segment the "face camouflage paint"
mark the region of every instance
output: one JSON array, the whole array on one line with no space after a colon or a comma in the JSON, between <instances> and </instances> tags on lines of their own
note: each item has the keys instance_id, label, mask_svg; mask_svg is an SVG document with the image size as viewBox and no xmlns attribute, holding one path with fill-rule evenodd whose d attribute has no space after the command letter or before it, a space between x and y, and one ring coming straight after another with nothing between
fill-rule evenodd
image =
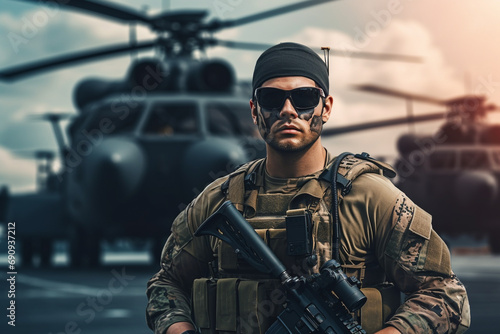
<instances>
[{"instance_id":1,"label":"face camouflage paint","mask_svg":"<svg viewBox=\"0 0 500 334\"><path fill-rule=\"evenodd\" d=\"M261 135L264 140L267 141L267 138L272 125L277 121L279 120L279 113L272 111L263 110L262 108L258 108L259 110L257 114L257 124Z\"/></svg>"},{"instance_id":2,"label":"face camouflage paint","mask_svg":"<svg viewBox=\"0 0 500 334\"><path fill-rule=\"evenodd\" d=\"M310 128L312 132L318 133L318 135L321 134L323 123L323 121L321 115L319 116L313 116L313 118L310 124Z\"/></svg>"},{"instance_id":3,"label":"face camouflage paint","mask_svg":"<svg viewBox=\"0 0 500 334\"><path fill-rule=\"evenodd\" d=\"M285 124L289 119L280 116L281 114L281 110L270 110L263 108L259 106L257 109L257 123L260 134L265 141L272 146L275 140L275 136L271 133L271 129L276 122L281 121ZM309 127L311 132L316 134L314 141L318 138L321 133L323 124L322 116L323 110L321 111L321 115L314 115L315 107L310 109L296 111L299 119L303 120L309 123Z\"/></svg>"},{"instance_id":4,"label":"face camouflage paint","mask_svg":"<svg viewBox=\"0 0 500 334\"><path fill-rule=\"evenodd\" d=\"M299 118L305 120L305 121L309 121L313 115L315 109L313 108L311 109L297 111L298 115Z\"/></svg>"},{"instance_id":5,"label":"face camouflage paint","mask_svg":"<svg viewBox=\"0 0 500 334\"><path fill-rule=\"evenodd\" d=\"M280 114L287 99L290 101L300 119L310 122L310 126L312 132L320 133L322 122L321 117L313 117L315 109L325 95L322 89L317 87L301 87L290 90L284 90L272 87L260 87L255 90L254 95L255 99L260 107L259 116L259 130L263 138L266 139L273 124L280 119Z\"/></svg>"}]
</instances>

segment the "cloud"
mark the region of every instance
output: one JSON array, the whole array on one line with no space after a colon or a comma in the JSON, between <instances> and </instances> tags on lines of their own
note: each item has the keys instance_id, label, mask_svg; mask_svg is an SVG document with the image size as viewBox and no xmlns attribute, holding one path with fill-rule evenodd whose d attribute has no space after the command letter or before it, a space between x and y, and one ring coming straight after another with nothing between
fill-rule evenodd
<instances>
[{"instance_id":1,"label":"cloud","mask_svg":"<svg viewBox=\"0 0 500 334\"><path fill-rule=\"evenodd\" d=\"M51 12L44 6L40 6L30 11L24 12L20 15L5 13L1 14L3 28L9 38L0 39L0 45L3 51L2 65L10 66L75 52L84 51L119 43L127 43L129 39L129 26L89 15L76 14L70 11L58 9ZM155 36L149 29L139 26L137 30L138 39L149 39ZM36 19L44 16L46 20Z\"/></svg>"},{"instance_id":2,"label":"cloud","mask_svg":"<svg viewBox=\"0 0 500 334\"><path fill-rule=\"evenodd\" d=\"M331 90L335 97L333 117L327 126L342 125L394 117L402 117L405 113L405 101L353 91L351 85L358 83L378 84L419 94L445 98L452 97L463 90L462 78L448 63L429 31L420 22L395 17L382 29L371 35L368 43L360 44L352 27L357 23L362 31L373 17L368 16L365 20L355 17L344 24L344 32L325 28L338 25L342 18L326 21L321 21L325 15L313 16L320 12L321 6L302 14L299 21L291 21L295 17L291 14L278 20L249 25L241 29L227 29L215 35L220 39L263 42L272 44L282 41L295 41L317 47L325 45L346 50L348 46L358 51L409 54L424 57L426 63L418 64L373 61L335 56L331 58ZM73 111L72 89L80 79L97 75L107 78L123 78L128 68L131 58L124 56L68 68L23 80L10 85L0 84L1 108L4 112L0 114L0 124L4 125L16 115L23 113L54 111ZM128 26L107 21L101 18L60 10L25 44L20 44L18 54L14 53L8 40L0 38L0 46L4 52L0 53L0 68L63 53L128 41ZM251 78L254 64L261 52L233 50L225 48L214 48L207 50L209 57L220 57L229 61L235 67L239 79ZM34 18L41 9L34 5L32 10L24 12L19 16L9 13L0 13L0 21L7 32L22 33L23 23L28 26L27 20ZM237 18L250 14L246 2L242 2L231 15ZM138 25L138 39L149 39L155 36L150 30ZM366 136L352 135L347 142L358 141L374 145L373 139ZM416 112L429 112L437 109L419 104L415 106ZM385 131L394 143L395 130ZM269 4L263 4L260 9L269 9ZM303 27L298 33L290 33L299 27ZM47 138L53 139L53 134L47 131ZM309 26L326 22L322 27ZM377 131L377 139L384 137ZM17 136L25 136L22 130ZM140 7L134 2L133 7Z\"/></svg>"},{"instance_id":3,"label":"cloud","mask_svg":"<svg viewBox=\"0 0 500 334\"><path fill-rule=\"evenodd\" d=\"M332 117L325 127L332 127L406 116L406 102L402 99L354 91L353 85L365 83L373 84L417 94L425 95L445 99L459 94L462 86L455 69L447 64L439 47L434 44L431 33L416 21L394 19L361 47L354 36L336 30L313 27L307 27L287 39L314 47L329 46L333 49L348 50L367 52L399 54L422 56L425 60L421 64L387 61L366 60L337 56L330 57L330 81L331 91L334 97L334 109ZM393 157L396 155L395 143L399 135L408 132L408 125L397 126L353 133L331 138L324 138L323 142L326 147L336 152L344 150L359 151L367 151L375 154ZM419 103L414 103L415 114L439 111L442 107ZM440 122L418 124L417 132L428 133L434 131Z\"/></svg>"},{"instance_id":4,"label":"cloud","mask_svg":"<svg viewBox=\"0 0 500 334\"><path fill-rule=\"evenodd\" d=\"M17 45L17 53L8 39L0 39L0 47L3 51L0 67L5 69L15 65L76 51L80 51L112 44L128 41L128 26L107 21L94 17L79 15L66 11L59 10L54 13L46 24L35 26L37 32L32 35L24 35L34 18L42 9L40 7L17 15L6 13L1 13L2 25L8 33L14 33L24 37L28 42ZM9 83L0 83L1 107L3 111L0 115L1 124L5 124L8 120L12 119L14 114L24 113L28 114L37 112L58 111L70 112L74 109L72 101L73 89L81 78L98 75L108 78L120 78L124 77L130 63L130 56L126 54L119 57L98 61L46 72ZM151 33L140 27L138 31L139 38L151 37Z\"/></svg>"},{"instance_id":5,"label":"cloud","mask_svg":"<svg viewBox=\"0 0 500 334\"><path fill-rule=\"evenodd\" d=\"M356 93L351 86L358 84L373 84L417 94L425 95L443 99L455 96L460 92L462 85L455 69L447 64L439 47L433 44L432 35L422 25L415 21L394 19L385 28L366 40L362 48L354 38L345 33L329 29L308 27L288 39L312 46L330 46L334 49L379 53L403 54L423 57L424 62L419 64L403 62L367 60L336 56L332 56L330 60L330 83L335 97L343 102L342 106L348 108L350 115L357 115L358 120L375 119L374 115L390 117L402 117L401 111L405 109L404 101L392 98L362 93Z\"/></svg>"},{"instance_id":6,"label":"cloud","mask_svg":"<svg viewBox=\"0 0 500 334\"><path fill-rule=\"evenodd\" d=\"M372 82L378 82L383 81L384 85L421 94L431 95L440 98L446 98L461 93L463 85L456 69L451 67L447 62L440 47L434 44L431 34L425 27L416 21L408 20L395 20L386 28L367 47L367 51L414 55L423 58L422 64L411 64L399 62L394 62L372 66L364 65L360 79Z\"/></svg>"}]
</instances>

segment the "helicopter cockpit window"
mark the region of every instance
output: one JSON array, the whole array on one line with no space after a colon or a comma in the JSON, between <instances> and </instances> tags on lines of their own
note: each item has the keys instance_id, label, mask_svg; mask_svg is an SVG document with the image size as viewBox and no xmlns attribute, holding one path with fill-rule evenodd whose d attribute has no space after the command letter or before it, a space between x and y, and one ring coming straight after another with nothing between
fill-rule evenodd
<instances>
[{"instance_id":1,"label":"helicopter cockpit window","mask_svg":"<svg viewBox=\"0 0 500 334\"><path fill-rule=\"evenodd\" d=\"M168 136L175 134L193 134L197 132L199 127L197 119L196 105L192 103L171 103L160 103L153 105L152 110L146 123L144 132L147 134L154 134Z\"/></svg>"},{"instance_id":2,"label":"helicopter cockpit window","mask_svg":"<svg viewBox=\"0 0 500 334\"><path fill-rule=\"evenodd\" d=\"M434 170L450 170L455 168L457 160L456 157L456 151L436 151L430 154L429 161L429 167Z\"/></svg>"},{"instance_id":3,"label":"helicopter cockpit window","mask_svg":"<svg viewBox=\"0 0 500 334\"><path fill-rule=\"evenodd\" d=\"M487 152L483 150L467 150L461 152L460 162L460 166L464 169L486 169L490 167Z\"/></svg>"},{"instance_id":4,"label":"helicopter cockpit window","mask_svg":"<svg viewBox=\"0 0 500 334\"><path fill-rule=\"evenodd\" d=\"M229 136L244 136L257 137L258 135L257 129L252 120L248 104L239 103L215 102L210 102L205 105L208 124L208 130L212 135Z\"/></svg>"},{"instance_id":5,"label":"helicopter cockpit window","mask_svg":"<svg viewBox=\"0 0 500 334\"><path fill-rule=\"evenodd\" d=\"M92 129L98 130L105 135L112 135L130 132L135 130L144 107L143 103L136 103L132 106L126 105L117 105L113 103L110 104L106 103L100 106L93 112L93 116L86 121L83 126L89 132L93 131Z\"/></svg>"}]
</instances>

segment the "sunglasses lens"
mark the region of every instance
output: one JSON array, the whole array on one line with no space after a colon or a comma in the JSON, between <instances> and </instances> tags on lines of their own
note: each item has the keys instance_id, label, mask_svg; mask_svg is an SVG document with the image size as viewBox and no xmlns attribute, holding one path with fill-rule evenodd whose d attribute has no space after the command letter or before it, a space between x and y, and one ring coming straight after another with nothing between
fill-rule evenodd
<instances>
[{"instance_id":1,"label":"sunglasses lens","mask_svg":"<svg viewBox=\"0 0 500 334\"><path fill-rule=\"evenodd\" d=\"M313 108L317 106L319 102L319 90L315 88L300 88L292 91L291 93L293 102L296 108L301 109L309 109Z\"/></svg>"},{"instance_id":2,"label":"sunglasses lens","mask_svg":"<svg viewBox=\"0 0 500 334\"><path fill-rule=\"evenodd\" d=\"M261 107L272 110L281 110L285 101L286 97L291 96L292 104L296 109L310 109L315 107L318 105L320 98L320 90L312 87L307 87L299 88L289 91L268 87L256 89L256 98Z\"/></svg>"},{"instance_id":3,"label":"sunglasses lens","mask_svg":"<svg viewBox=\"0 0 500 334\"><path fill-rule=\"evenodd\" d=\"M291 96L292 104L296 109L310 109L315 107L319 104L320 92L319 88L309 87L298 88L288 91L279 89L277 88L266 87L257 89L256 94L257 100L263 109L282 110L286 97Z\"/></svg>"},{"instance_id":4,"label":"sunglasses lens","mask_svg":"<svg viewBox=\"0 0 500 334\"><path fill-rule=\"evenodd\" d=\"M286 92L282 90L274 88L262 88L257 91L257 99L259 103L263 108L268 109L281 109L283 104Z\"/></svg>"}]
</instances>

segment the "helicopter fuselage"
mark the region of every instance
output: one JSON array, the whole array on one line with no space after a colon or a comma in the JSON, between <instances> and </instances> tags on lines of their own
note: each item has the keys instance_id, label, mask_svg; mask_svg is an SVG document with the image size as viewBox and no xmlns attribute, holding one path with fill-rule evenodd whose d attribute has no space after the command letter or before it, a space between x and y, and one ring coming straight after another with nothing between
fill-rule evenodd
<instances>
[{"instance_id":1,"label":"helicopter fuselage","mask_svg":"<svg viewBox=\"0 0 500 334\"><path fill-rule=\"evenodd\" d=\"M451 144L435 146L430 152L422 153L420 159L413 158L413 164L409 163L412 159L408 157L402 157L396 164L400 178L397 186L406 193L419 205L433 216L433 225L436 230L450 235L487 233L495 230L500 231L500 145Z\"/></svg>"},{"instance_id":2,"label":"helicopter fuselage","mask_svg":"<svg viewBox=\"0 0 500 334\"><path fill-rule=\"evenodd\" d=\"M208 183L232 171L235 167L252 159L265 156L265 145L258 135L252 122L247 99L231 97L224 95L164 94L140 100L124 99L120 97L110 98L85 108L70 128L71 146L65 157L64 166L67 179L66 189L68 210L72 220L89 229L102 229L104 233L114 235L149 236L169 231L172 220Z\"/></svg>"}]
</instances>

